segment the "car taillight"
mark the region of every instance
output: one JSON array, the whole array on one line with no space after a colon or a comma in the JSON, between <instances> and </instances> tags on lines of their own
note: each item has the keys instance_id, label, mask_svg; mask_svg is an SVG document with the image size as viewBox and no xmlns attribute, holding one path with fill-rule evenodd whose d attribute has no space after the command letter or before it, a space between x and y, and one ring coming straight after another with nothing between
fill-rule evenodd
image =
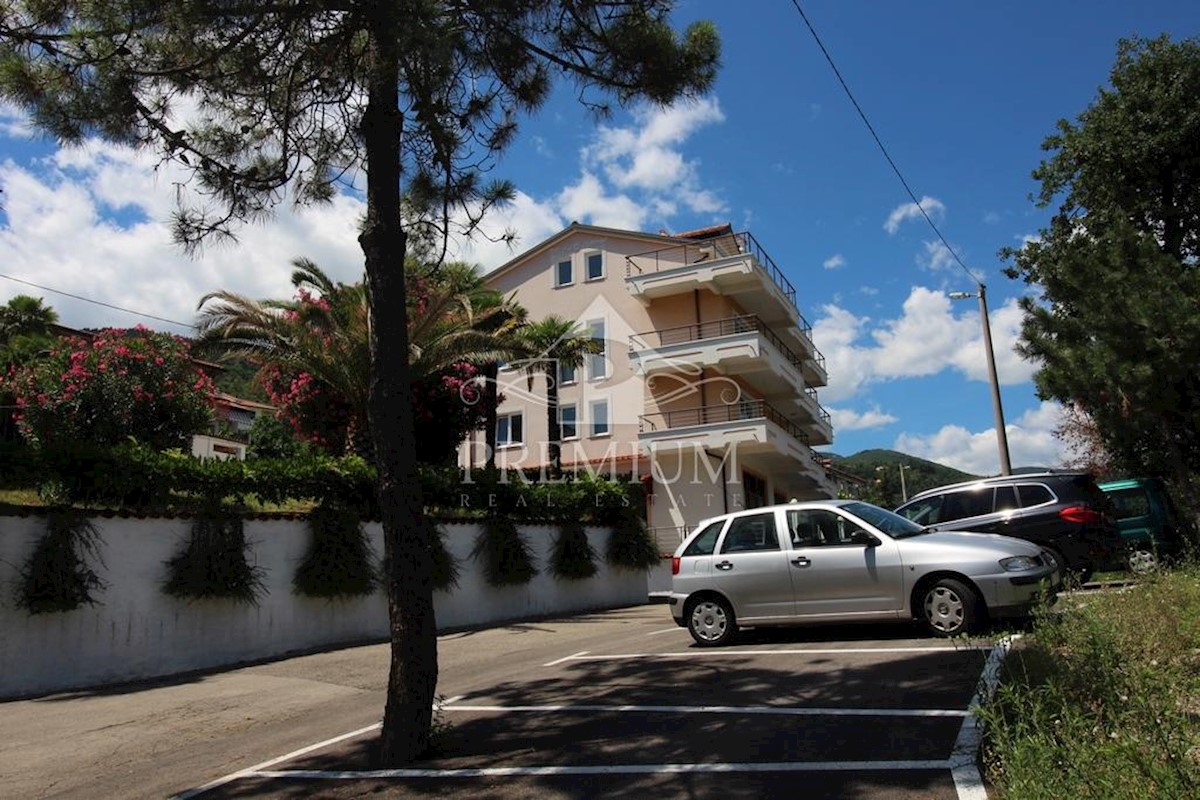
<instances>
[{"instance_id":1,"label":"car taillight","mask_svg":"<svg viewBox=\"0 0 1200 800\"><path fill-rule=\"evenodd\" d=\"M1068 522L1084 524L1094 524L1102 522L1102 515L1098 512L1085 506L1071 506L1060 510L1059 514L1060 518Z\"/></svg>"},{"instance_id":2,"label":"car taillight","mask_svg":"<svg viewBox=\"0 0 1200 800\"><path fill-rule=\"evenodd\" d=\"M671 574L675 575L679 574L680 570L681 560L679 556L673 556L671 566Z\"/></svg>"}]
</instances>

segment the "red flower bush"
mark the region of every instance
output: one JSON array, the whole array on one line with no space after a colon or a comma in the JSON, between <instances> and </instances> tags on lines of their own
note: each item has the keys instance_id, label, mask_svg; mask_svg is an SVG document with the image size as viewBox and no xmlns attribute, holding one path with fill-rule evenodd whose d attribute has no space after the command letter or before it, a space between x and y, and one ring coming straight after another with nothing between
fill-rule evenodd
<instances>
[{"instance_id":1,"label":"red flower bush","mask_svg":"<svg viewBox=\"0 0 1200 800\"><path fill-rule=\"evenodd\" d=\"M159 450L187 446L192 434L206 431L211 419L212 380L191 361L185 339L152 331L140 326L134 329L105 329L90 339L79 337L60 340L46 356L16 369L0 382L0 388L14 396L17 410L14 417L25 440L34 445L73 441L109 446L133 439Z\"/></svg>"}]
</instances>

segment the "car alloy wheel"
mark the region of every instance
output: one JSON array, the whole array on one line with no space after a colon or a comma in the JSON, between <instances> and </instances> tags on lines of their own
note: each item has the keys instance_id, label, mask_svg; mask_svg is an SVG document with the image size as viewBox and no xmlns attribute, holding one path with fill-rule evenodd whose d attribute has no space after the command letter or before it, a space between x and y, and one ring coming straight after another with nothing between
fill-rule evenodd
<instances>
[{"instance_id":1,"label":"car alloy wheel","mask_svg":"<svg viewBox=\"0 0 1200 800\"><path fill-rule=\"evenodd\" d=\"M702 646L717 646L730 640L736 631L736 625L733 619L731 610L724 601L712 599L703 599L693 604L689 617L689 631L696 642Z\"/></svg>"},{"instance_id":2,"label":"car alloy wheel","mask_svg":"<svg viewBox=\"0 0 1200 800\"><path fill-rule=\"evenodd\" d=\"M1158 561L1154 553L1148 550L1142 549L1138 549L1129 553L1128 560L1128 566L1130 571L1136 574L1144 574L1154 571L1158 566Z\"/></svg>"}]
</instances>

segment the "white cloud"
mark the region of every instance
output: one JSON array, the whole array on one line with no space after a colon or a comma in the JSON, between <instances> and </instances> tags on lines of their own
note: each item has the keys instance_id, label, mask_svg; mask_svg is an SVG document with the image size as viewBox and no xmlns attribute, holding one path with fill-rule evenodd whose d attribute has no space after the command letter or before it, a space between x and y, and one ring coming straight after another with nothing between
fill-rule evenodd
<instances>
[{"instance_id":1,"label":"white cloud","mask_svg":"<svg viewBox=\"0 0 1200 800\"><path fill-rule=\"evenodd\" d=\"M999 451L994 427L974 433L958 425L948 425L928 436L904 433L898 436L893 447L897 450L950 466L972 474L990 475L999 473ZM1034 466L1056 468L1065 464L1067 454L1064 445L1054 435L1054 431L1061 421L1062 409L1056 402L1042 402L1039 406L1029 410L1016 420L1005 424L1011 464L1014 468Z\"/></svg>"},{"instance_id":2,"label":"white cloud","mask_svg":"<svg viewBox=\"0 0 1200 800\"><path fill-rule=\"evenodd\" d=\"M869 296L877 296L879 293L879 289L875 287L869 286L864 286L859 287L859 292L864 295Z\"/></svg>"},{"instance_id":3,"label":"white cloud","mask_svg":"<svg viewBox=\"0 0 1200 800\"><path fill-rule=\"evenodd\" d=\"M920 206L912 202L903 204L892 210L883 226L889 234L895 234L899 229L902 223L910 219L921 218L921 208L932 218L944 215L945 205L935 198L925 196L920 199Z\"/></svg>"},{"instance_id":4,"label":"white cloud","mask_svg":"<svg viewBox=\"0 0 1200 800\"><path fill-rule=\"evenodd\" d=\"M24 139L32 138L35 133L28 114L17 107L5 102L0 101L0 135L11 138Z\"/></svg>"},{"instance_id":5,"label":"white cloud","mask_svg":"<svg viewBox=\"0 0 1200 800\"><path fill-rule=\"evenodd\" d=\"M710 214L724 210L724 203L711 191L700 187L697 161L686 159L680 149L683 143L701 128L724 121L725 117L714 96L692 100L683 100L666 107L640 106L633 111L633 125L625 127L600 126L595 141L583 149L582 156L586 166L603 174L617 189L648 194L647 204L653 206L655 198L669 197L697 214Z\"/></svg>"},{"instance_id":6,"label":"white cloud","mask_svg":"<svg viewBox=\"0 0 1200 800\"><path fill-rule=\"evenodd\" d=\"M930 271L951 270L957 268L957 262L952 251L941 240L923 241L924 252L919 254L916 258L918 265Z\"/></svg>"},{"instance_id":7,"label":"white cloud","mask_svg":"<svg viewBox=\"0 0 1200 800\"><path fill-rule=\"evenodd\" d=\"M824 268L828 270L834 270L845 266L846 261L843 255L839 254L834 254L834 255L826 259L823 263Z\"/></svg>"},{"instance_id":8,"label":"white cloud","mask_svg":"<svg viewBox=\"0 0 1200 800\"><path fill-rule=\"evenodd\" d=\"M956 317L955 307L945 293L922 287L914 287L904 302L900 318L874 322L869 317L858 317L836 305L826 305L813 327L814 342L827 358L830 384L822 390L823 397L834 402L851 397L863 386L882 381L934 375L950 367L972 380L988 381L980 318L977 311L965 310ZM991 311L992 334L999 379L1002 384L1024 383L1030 379L1037 366L1020 358L1013 348L1019 332L1022 313L1015 299L1009 299L999 308Z\"/></svg>"},{"instance_id":9,"label":"white cloud","mask_svg":"<svg viewBox=\"0 0 1200 800\"><path fill-rule=\"evenodd\" d=\"M841 431L862 430L887 426L897 421L896 417L883 411L877 405L864 412L856 412L850 409L838 408L828 408L835 431Z\"/></svg>"},{"instance_id":10,"label":"white cloud","mask_svg":"<svg viewBox=\"0 0 1200 800\"><path fill-rule=\"evenodd\" d=\"M299 211L284 206L270 224L242 228L237 244L212 246L192 260L171 241L167 220L175 204L176 185L187 177L169 165L159 166L153 157L122 147L89 141L81 147L61 150L34 170L9 161L0 165L0 182L5 190L6 227L0 228L0 261L6 273L31 282L182 323L194 322L196 305L203 294L225 288L256 297L289 297L292 258L303 255L313 259L338 280L357 280L362 274L362 256L355 239L363 204L347 196L338 196L330 205ZM14 282L0 281L0 303L18 293L42 295L67 325L82 327L147 325L165 327L158 323Z\"/></svg>"}]
</instances>

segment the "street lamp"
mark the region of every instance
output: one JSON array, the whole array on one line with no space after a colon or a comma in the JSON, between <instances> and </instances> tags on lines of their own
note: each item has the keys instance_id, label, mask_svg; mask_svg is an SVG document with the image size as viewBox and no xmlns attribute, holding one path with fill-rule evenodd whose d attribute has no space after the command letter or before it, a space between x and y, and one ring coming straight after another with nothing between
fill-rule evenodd
<instances>
[{"instance_id":1,"label":"street lamp","mask_svg":"<svg viewBox=\"0 0 1200 800\"><path fill-rule=\"evenodd\" d=\"M898 464L899 468L902 493L902 501L907 502L908 498L905 477L905 471L911 469L911 465L903 464Z\"/></svg>"},{"instance_id":2,"label":"street lamp","mask_svg":"<svg viewBox=\"0 0 1200 800\"><path fill-rule=\"evenodd\" d=\"M948 296L955 300L978 297L980 306L985 352L990 379L1000 462L1000 475L1011 475L1009 451L998 379L995 362L986 297L986 286L980 281L977 292L950 292Z\"/></svg>"}]
</instances>

